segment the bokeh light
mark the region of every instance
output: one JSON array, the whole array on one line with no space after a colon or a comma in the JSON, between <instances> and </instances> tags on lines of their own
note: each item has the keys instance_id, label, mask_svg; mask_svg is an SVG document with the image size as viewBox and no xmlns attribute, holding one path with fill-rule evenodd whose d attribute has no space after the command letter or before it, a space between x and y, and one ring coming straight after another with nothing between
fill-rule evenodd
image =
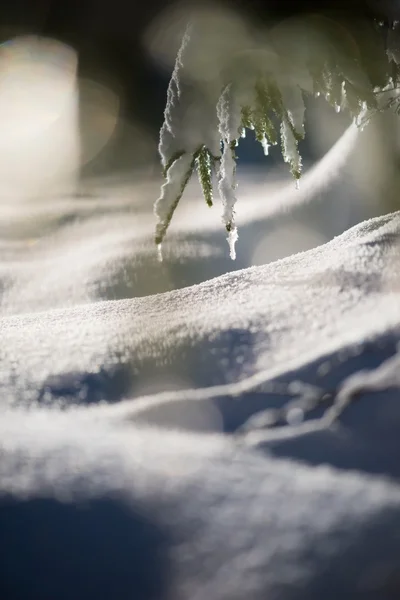
<instances>
[{"instance_id":1,"label":"bokeh light","mask_svg":"<svg viewBox=\"0 0 400 600\"><path fill-rule=\"evenodd\" d=\"M77 55L71 48L55 40L30 36L21 36L0 45L0 197L6 195L18 199L34 198L49 192L50 188L73 184L79 167L78 98L76 81Z\"/></svg>"}]
</instances>

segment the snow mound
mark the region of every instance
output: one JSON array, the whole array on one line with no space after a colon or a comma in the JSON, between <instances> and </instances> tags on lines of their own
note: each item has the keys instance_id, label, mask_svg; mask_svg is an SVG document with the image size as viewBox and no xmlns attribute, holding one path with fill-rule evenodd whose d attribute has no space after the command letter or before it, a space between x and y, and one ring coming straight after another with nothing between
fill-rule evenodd
<instances>
[{"instance_id":1,"label":"snow mound","mask_svg":"<svg viewBox=\"0 0 400 600\"><path fill-rule=\"evenodd\" d=\"M400 213L367 220L321 246L266 265L226 272L232 265L217 241L218 227L198 225L201 235L183 213L164 250L164 263L158 263L152 239L152 224L140 190L134 207L120 187L105 195L31 206L23 219L18 212L3 214L0 259L1 310L0 344L0 597L10 600L32 597L73 599L134 598L294 600L341 599L393 600L399 597L400 547L399 429L400 257Z\"/></svg>"}]
</instances>

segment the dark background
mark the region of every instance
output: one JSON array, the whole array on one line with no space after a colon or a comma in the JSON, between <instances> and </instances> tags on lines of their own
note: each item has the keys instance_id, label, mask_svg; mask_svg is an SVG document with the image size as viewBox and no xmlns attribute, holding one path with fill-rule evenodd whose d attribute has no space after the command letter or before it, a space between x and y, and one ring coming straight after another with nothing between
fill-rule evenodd
<instances>
[{"instance_id":1,"label":"dark background","mask_svg":"<svg viewBox=\"0 0 400 600\"><path fill-rule=\"evenodd\" d=\"M96 77L99 81L113 78L116 86L122 89L125 100L124 112L135 116L156 132L161 122L168 76L151 59L143 44L143 36L149 26L156 17L175 3L168 0L81 0L16 0L0 4L0 39L3 41L17 34L30 33L53 37L70 45L78 51L80 73ZM337 0L285 2L277 0L214 0L212 6L221 6L237 10L258 24L268 23L305 11L319 11L340 13L351 22L363 16L384 18L389 22L400 14L398 1L389 0L380 1L374 0ZM179 4L189 7L204 4L198 0L187 0Z\"/></svg>"},{"instance_id":2,"label":"dark background","mask_svg":"<svg viewBox=\"0 0 400 600\"><path fill-rule=\"evenodd\" d=\"M151 164L152 173L159 174L159 163L157 150L158 134L163 118L167 89L172 67L159 64L150 54L145 38L152 23L163 14L177 5L189 10L201 6L216 8L220 7L237 11L257 26L266 26L299 13L312 12L333 13L352 28L357 27L358 20L379 18L384 20L387 26L400 15L400 3L396 0L328 0L287 2L280 0L185 0L178 2L169 0L19 0L0 4L0 43L20 34L33 34L54 38L74 48L78 54L78 73L80 77L93 81L115 92L120 101L118 125L106 146L84 169L92 174L102 173L106 170L130 170L135 163L140 169ZM240 158L243 164L264 162L262 149L252 142L251 136L241 144ZM140 124L140 134L127 133L126 122ZM303 156L312 160L316 159L306 143L303 149ZM81 99L81 123L88 122L88 111L83 112ZM176 52L176 40L171 40L171 45ZM139 147L138 137L146 141Z\"/></svg>"}]
</instances>

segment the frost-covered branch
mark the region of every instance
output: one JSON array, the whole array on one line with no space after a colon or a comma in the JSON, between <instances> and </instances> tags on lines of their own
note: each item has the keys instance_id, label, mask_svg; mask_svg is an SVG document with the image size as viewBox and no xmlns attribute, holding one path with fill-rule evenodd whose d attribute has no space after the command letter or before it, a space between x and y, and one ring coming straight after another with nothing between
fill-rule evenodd
<instances>
[{"instance_id":1,"label":"frost-covered branch","mask_svg":"<svg viewBox=\"0 0 400 600\"><path fill-rule=\"evenodd\" d=\"M197 172L205 200L209 206L213 206L213 173L217 176L219 193L223 206L222 220L227 231L231 257L235 258L235 242L237 238L237 228L235 223L236 183L235 179L236 163L235 149L248 128L252 130L267 156L270 145L281 143L282 155L297 183L301 177L302 165L299 144L305 135L305 96L322 96L337 112L346 111L358 126L363 127L377 112L393 106L400 113L400 25L395 21L384 43L380 23L375 23L371 39L356 38L357 30L350 33L334 20L314 15L299 21L287 32L266 32L262 45L259 36L232 40L218 31L213 41L206 27L193 23L185 31L168 89L164 123L161 129L159 148L165 179L159 199L154 203L157 218L156 243L161 244L179 202L194 170ZM208 46L218 49L218 55L204 61ZM368 61L372 42L374 50L373 60ZM199 73L199 64L208 71Z\"/></svg>"}]
</instances>

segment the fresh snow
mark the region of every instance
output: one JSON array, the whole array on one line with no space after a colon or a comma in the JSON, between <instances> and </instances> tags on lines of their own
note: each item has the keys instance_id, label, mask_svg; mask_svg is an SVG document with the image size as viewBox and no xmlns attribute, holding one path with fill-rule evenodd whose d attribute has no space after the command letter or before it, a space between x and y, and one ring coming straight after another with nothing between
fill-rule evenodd
<instances>
[{"instance_id":1,"label":"fresh snow","mask_svg":"<svg viewBox=\"0 0 400 600\"><path fill-rule=\"evenodd\" d=\"M261 230L269 241L268 217L291 199L285 187L277 194L271 185L253 183L243 188L245 210L236 216L241 226L236 272L232 268L213 211L201 203L199 188L189 187L187 207L178 210L159 263L154 243L151 199L157 184L93 182L83 198L62 198L21 206L0 204L0 279L2 292L0 314L0 597L15 600L19 598L134 598L294 600L345 599L393 600L398 597L400 496L398 375L400 331L400 217L398 213L367 220L322 245L269 264L249 268ZM321 193L320 176L343 159L343 148L355 143L352 129L293 197ZM348 194L336 193L336 215L340 214Z\"/></svg>"}]
</instances>

